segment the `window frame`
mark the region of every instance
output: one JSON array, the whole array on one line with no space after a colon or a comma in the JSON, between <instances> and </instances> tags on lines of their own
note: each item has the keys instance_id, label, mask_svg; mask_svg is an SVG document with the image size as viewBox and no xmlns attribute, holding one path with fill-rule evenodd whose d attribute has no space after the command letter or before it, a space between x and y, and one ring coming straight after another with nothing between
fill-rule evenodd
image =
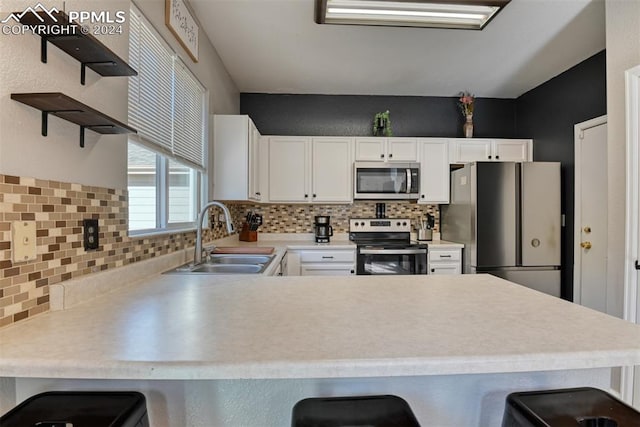
<instances>
[{"instance_id":1,"label":"window frame","mask_svg":"<svg viewBox=\"0 0 640 427\"><path fill-rule=\"evenodd\" d=\"M155 155L155 200L156 204L155 227L142 229L130 229L130 221L127 226L129 235L136 236L172 233L183 231L191 231L197 228L197 218L202 205L208 198L208 178L210 173L209 150L209 90L203 85L178 54L166 41L138 8L132 2L130 11L151 31L159 43L163 45L171 59L172 69L170 86L171 98L171 151L166 147L138 134L130 134L128 141L128 147L133 144ZM176 80L185 72L192 81L185 81L183 87L194 87L191 83L198 85L201 90L202 102L201 133L202 139L201 143L202 153L201 165L183 157L173 149L176 129L175 120L179 111L175 110L179 100L183 100L182 93L176 94ZM195 188L191 193L194 216L193 221L183 222L170 222L170 161L174 162L189 168L189 173L193 178L193 184ZM128 89L128 96L131 97L132 84ZM136 82L134 87L140 89L140 83ZM179 66L182 71L176 71Z\"/></svg>"}]
</instances>

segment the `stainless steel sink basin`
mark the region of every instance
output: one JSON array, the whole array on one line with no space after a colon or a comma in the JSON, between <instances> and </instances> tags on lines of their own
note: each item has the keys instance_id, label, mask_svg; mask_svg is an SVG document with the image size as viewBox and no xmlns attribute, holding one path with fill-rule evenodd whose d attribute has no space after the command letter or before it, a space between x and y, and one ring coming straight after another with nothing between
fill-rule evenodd
<instances>
[{"instance_id":1,"label":"stainless steel sink basin","mask_svg":"<svg viewBox=\"0 0 640 427\"><path fill-rule=\"evenodd\" d=\"M259 274L265 271L265 270L275 255L265 256L267 255L240 254L212 254L207 261L197 265L187 264L164 273L173 274Z\"/></svg>"},{"instance_id":2,"label":"stainless steel sink basin","mask_svg":"<svg viewBox=\"0 0 640 427\"><path fill-rule=\"evenodd\" d=\"M271 261L272 257L263 255L239 254L214 254L210 256L209 263L214 264L267 264Z\"/></svg>"},{"instance_id":3,"label":"stainless steel sink basin","mask_svg":"<svg viewBox=\"0 0 640 427\"><path fill-rule=\"evenodd\" d=\"M265 265L261 264L214 264L204 263L206 264L201 264L191 269L191 273L204 273L227 274L256 274L262 272L264 269Z\"/></svg>"}]
</instances>

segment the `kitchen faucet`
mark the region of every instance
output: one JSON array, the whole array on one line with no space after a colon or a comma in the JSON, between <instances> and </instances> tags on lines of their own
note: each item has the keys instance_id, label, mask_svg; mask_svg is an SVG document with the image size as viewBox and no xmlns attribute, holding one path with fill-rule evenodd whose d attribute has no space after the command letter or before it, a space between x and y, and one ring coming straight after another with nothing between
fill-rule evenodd
<instances>
[{"instance_id":1,"label":"kitchen faucet","mask_svg":"<svg viewBox=\"0 0 640 427\"><path fill-rule=\"evenodd\" d=\"M202 263L202 230L203 226L202 225L204 217L207 212L211 207L215 206L221 208L225 217L226 225L228 233L231 234L235 231L233 225L231 221L231 215L227 207L223 204L219 202L215 201L211 201L206 204L199 213L197 223L197 231L193 264L196 265Z\"/></svg>"}]
</instances>

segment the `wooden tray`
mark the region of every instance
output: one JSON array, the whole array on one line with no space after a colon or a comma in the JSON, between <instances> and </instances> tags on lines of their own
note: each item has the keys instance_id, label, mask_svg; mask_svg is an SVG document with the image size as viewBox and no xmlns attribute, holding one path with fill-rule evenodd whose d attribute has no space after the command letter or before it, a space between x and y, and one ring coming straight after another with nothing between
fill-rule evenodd
<instances>
[{"instance_id":1,"label":"wooden tray","mask_svg":"<svg viewBox=\"0 0 640 427\"><path fill-rule=\"evenodd\" d=\"M274 251L274 247L216 247L213 253L218 253L225 254L223 253L231 254L235 253L250 254L272 254Z\"/></svg>"}]
</instances>

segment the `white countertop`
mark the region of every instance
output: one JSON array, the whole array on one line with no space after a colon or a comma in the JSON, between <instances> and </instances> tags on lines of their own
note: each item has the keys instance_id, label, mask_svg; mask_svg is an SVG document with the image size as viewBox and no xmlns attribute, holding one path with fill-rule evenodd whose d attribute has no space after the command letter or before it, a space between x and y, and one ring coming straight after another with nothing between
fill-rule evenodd
<instances>
[{"instance_id":1,"label":"white countertop","mask_svg":"<svg viewBox=\"0 0 640 427\"><path fill-rule=\"evenodd\" d=\"M462 374L577 369L640 364L640 327L488 275L420 276L293 277L156 275L148 279L61 311L50 312L0 330L0 377L162 379L316 378Z\"/></svg>"}]
</instances>

